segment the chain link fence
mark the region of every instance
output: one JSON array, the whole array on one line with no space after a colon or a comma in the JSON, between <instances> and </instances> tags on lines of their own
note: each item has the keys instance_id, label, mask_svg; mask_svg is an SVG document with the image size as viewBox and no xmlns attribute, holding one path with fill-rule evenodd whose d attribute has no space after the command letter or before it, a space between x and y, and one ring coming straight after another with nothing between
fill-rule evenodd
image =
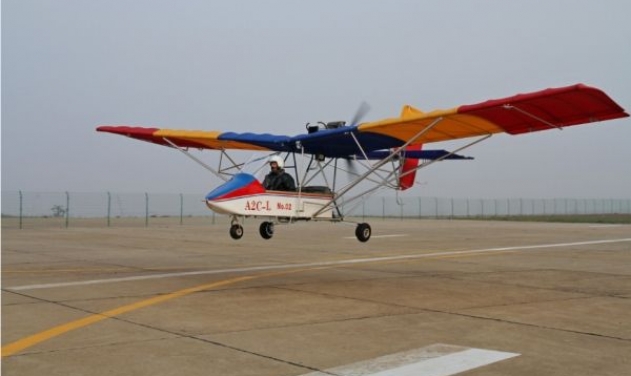
<instances>
[{"instance_id":1,"label":"chain link fence","mask_svg":"<svg viewBox=\"0 0 631 376\"><path fill-rule=\"evenodd\" d=\"M203 194L115 193L106 192L101 193L44 192L2 191L2 228L50 226L69 227L73 225L73 219L81 219L81 225L104 226L115 226L119 224L145 226L156 223L175 224L182 224L197 222L189 219L204 217L214 224L217 218L223 217L207 209ZM475 199L424 197L378 197L374 196L346 208L345 215L354 217L409 218L485 218L515 216L617 214L631 214L631 199L530 199L524 198L502 199Z\"/></svg>"},{"instance_id":2,"label":"chain link fence","mask_svg":"<svg viewBox=\"0 0 631 376\"><path fill-rule=\"evenodd\" d=\"M147 226L151 223L161 223L165 222L184 224L187 218L196 217L209 217L214 223L215 217L214 213L208 210L204 202L203 195L189 194L141 193L109 193L37 192L6 192L2 191L2 227L34 227L50 225L56 225L68 227L73 224L73 219L82 219L82 225L89 224L96 226L114 226L118 224L135 224Z\"/></svg>"}]
</instances>

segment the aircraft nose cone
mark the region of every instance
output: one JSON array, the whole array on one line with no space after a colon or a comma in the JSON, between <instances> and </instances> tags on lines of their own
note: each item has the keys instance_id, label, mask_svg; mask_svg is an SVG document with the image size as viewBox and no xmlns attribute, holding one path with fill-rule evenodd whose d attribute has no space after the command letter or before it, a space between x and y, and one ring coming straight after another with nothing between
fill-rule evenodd
<instances>
[{"instance_id":1,"label":"aircraft nose cone","mask_svg":"<svg viewBox=\"0 0 631 376\"><path fill-rule=\"evenodd\" d=\"M229 181L216 188L206 195L206 201L211 201L236 197L260 193L264 193L265 189L255 177L246 173L237 173Z\"/></svg>"}]
</instances>

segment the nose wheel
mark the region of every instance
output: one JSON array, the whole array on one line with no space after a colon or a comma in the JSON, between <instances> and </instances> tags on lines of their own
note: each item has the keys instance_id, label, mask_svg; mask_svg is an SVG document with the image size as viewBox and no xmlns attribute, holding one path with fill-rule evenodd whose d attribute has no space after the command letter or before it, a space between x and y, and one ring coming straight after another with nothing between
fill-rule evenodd
<instances>
[{"instance_id":1,"label":"nose wheel","mask_svg":"<svg viewBox=\"0 0 631 376\"><path fill-rule=\"evenodd\" d=\"M241 238L242 238L244 232L243 227L239 224L233 224L230 228L230 235L233 239L237 240Z\"/></svg>"},{"instance_id":2,"label":"nose wheel","mask_svg":"<svg viewBox=\"0 0 631 376\"><path fill-rule=\"evenodd\" d=\"M366 242L370 239L371 235L371 228L369 224L367 223L359 223L356 228L355 234L357 238L360 242Z\"/></svg>"}]
</instances>

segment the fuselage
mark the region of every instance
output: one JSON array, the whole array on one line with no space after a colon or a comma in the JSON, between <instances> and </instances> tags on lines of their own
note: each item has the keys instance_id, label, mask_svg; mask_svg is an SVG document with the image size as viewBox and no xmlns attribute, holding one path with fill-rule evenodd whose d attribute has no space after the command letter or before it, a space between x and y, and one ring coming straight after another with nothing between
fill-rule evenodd
<instances>
[{"instance_id":1,"label":"fuselage","mask_svg":"<svg viewBox=\"0 0 631 376\"><path fill-rule=\"evenodd\" d=\"M209 208L217 213L241 216L256 216L283 217L307 219L326 219L332 217L332 209L330 205L316 216L315 214L332 201L333 193L306 193L299 191L267 191L253 175L241 173L235 175L228 181L206 195L206 203Z\"/></svg>"}]
</instances>

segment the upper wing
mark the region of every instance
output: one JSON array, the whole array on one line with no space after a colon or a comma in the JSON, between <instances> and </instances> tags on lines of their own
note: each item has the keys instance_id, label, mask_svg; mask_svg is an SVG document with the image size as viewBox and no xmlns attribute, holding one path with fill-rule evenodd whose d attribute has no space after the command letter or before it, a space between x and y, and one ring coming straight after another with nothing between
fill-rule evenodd
<instances>
[{"instance_id":1,"label":"upper wing","mask_svg":"<svg viewBox=\"0 0 631 376\"><path fill-rule=\"evenodd\" d=\"M343 157L398 147L412 139L433 122L440 119L434 127L415 140L412 144L423 144L485 135L502 132L518 134L625 117L630 116L601 90L581 84L571 86L550 89L448 109L424 113L410 106L405 106L400 117L365 123L359 125L322 130L312 133L292 136L265 134L163 129L122 126L99 126L97 131L114 133L162 145L208 149L232 149L300 152L302 147L307 154L321 154L328 157Z\"/></svg>"},{"instance_id":2,"label":"upper wing","mask_svg":"<svg viewBox=\"0 0 631 376\"><path fill-rule=\"evenodd\" d=\"M446 110L440 110L424 113L409 106L404 107L401 117L361 124L358 132L374 133L395 138L405 142L411 139L437 119L442 118L433 128L411 144L422 144L505 132L513 135L517 134L564 127L586 123L620 118L630 116L601 90L581 84L570 86L550 89L493 100L471 105L466 105Z\"/></svg>"},{"instance_id":3,"label":"upper wing","mask_svg":"<svg viewBox=\"0 0 631 376\"><path fill-rule=\"evenodd\" d=\"M321 154L328 157L345 157L362 153L357 144L361 144L364 151L371 151L396 147L404 144L401 140L385 135L373 133L358 133L358 126L353 126L321 130L315 133L298 135L293 137L281 135L211 131L189 130L178 130L140 127L104 125L97 127L97 131L117 134L165 146L176 146L184 148L214 149L218 150L231 149L262 151L301 152L301 146L307 154ZM355 142L351 134L359 141Z\"/></svg>"},{"instance_id":4,"label":"upper wing","mask_svg":"<svg viewBox=\"0 0 631 376\"><path fill-rule=\"evenodd\" d=\"M229 132L191 130L180 130L123 126L112 126L104 125L98 127L96 131L118 134L145 141L167 146L171 146L170 142L179 147L185 148L216 149L267 150L277 150L276 145L281 145L291 138L288 136L279 136L267 134L254 134L250 133L238 134Z\"/></svg>"}]
</instances>

